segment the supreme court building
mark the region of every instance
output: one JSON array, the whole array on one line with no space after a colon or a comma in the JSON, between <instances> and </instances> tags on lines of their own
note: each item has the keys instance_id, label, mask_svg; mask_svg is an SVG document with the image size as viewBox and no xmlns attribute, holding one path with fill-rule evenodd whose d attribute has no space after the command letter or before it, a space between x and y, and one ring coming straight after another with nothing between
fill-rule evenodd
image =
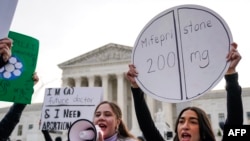
<instances>
[{"instance_id":1,"label":"supreme court building","mask_svg":"<svg viewBox=\"0 0 250 141\"><path fill-rule=\"evenodd\" d=\"M117 103L121 108L124 122L134 133L138 134L140 133L135 114L133 104L130 83L126 79L125 74L129 68L128 66L131 62L132 47L116 44L110 43L92 51L69 60L58 65L62 70L62 87L68 86L75 87L103 87L104 91L104 100L113 101ZM154 100L150 97L146 95L146 99L149 107L152 114L156 113L158 110L167 111L167 115L165 118L169 125L173 125L173 110L172 104L164 103Z\"/></svg>"}]
</instances>

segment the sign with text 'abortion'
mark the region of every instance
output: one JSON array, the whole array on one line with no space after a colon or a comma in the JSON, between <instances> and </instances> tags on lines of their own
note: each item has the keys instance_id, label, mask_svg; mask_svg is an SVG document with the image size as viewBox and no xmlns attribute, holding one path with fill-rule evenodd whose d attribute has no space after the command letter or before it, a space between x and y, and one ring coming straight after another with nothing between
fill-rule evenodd
<instances>
[{"instance_id":1,"label":"sign with text 'abortion'","mask_svg":"<svg viewBox=\"0 0 250 141\"><path fill-rule=\"evenodd\" d=\"M139 74L136 80L141 89L147 94L161 101L177 103L191 100L199 97L217 85L223 77L228 68L229 64L225 58L230 50L230 45L232 42L232 36L229 27L220 15L208 8L197 5L181 5L166 10L156 16L150 21L145 26L140 33L134 45L132 56L132 62L135 66Z\"/></svg>"},{"instance_id":2,"label":"sign with text 'abortion'","mask_svg":"<svg viewBox=\"0 0 250 141\"><path fill-rule=\"evenodd\" d=\"M40 129L45 130L68 130L71 124L75 121L79 119L87 119L91 121L93 120L94 111L96 107L103 99L103 89L100 87L67 87L63 88L47 88L45 92L44 102L41 117L41 122Z\"/></svg>"}]
</instances>

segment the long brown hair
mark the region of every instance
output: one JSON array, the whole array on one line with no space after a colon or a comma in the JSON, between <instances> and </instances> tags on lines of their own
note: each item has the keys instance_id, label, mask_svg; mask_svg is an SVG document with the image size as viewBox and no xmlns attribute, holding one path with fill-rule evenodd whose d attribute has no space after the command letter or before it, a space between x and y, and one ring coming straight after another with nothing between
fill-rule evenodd
<instances>
[{"instance_id":1,"label":"long brown hair","mask_svg":"<svg viewBox=\"0 0 250 141\"><path fill-rule=\"evenodd\" d=\"M118 132L118 136L121 138L126 138L131 137L129 138L134 138L136 139L129 131L127 127L124 123L122 119L122 113L120 108L116 103L108 101L102 101L102 102L98 104L95 110L95 114L97 110L101 105L106 104L108 104L109 105L116 116L116 118L120 120L120 122L119 126L117 130Z\"/></svg>"},{"instance_id":2,"label":"long brown hair","mask_svg":"<svg viewBox=\"0 0 250 141\"><path fill-rule=\"evenodd\" d=\"M198 118L199 127L200 135L200 139L201 137L200 141L216 141L214 133L213 133L210 121L206 113L201 109L197 107L188 107L184 109L183 109L180 113L176 121L175 128L175 133L176 133L174 137L174 141L179 141L177 129L179 120L181 116L185 111L190 110L194 111L197 114Z\"/></svg>"}]
</instances>

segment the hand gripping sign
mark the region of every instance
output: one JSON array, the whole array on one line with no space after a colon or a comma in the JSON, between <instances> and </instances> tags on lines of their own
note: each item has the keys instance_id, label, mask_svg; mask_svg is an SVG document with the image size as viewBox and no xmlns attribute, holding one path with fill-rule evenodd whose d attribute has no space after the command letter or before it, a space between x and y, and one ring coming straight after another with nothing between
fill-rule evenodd
<instances>
[{"instance_id":1,"label":"hand gripping sign","mask_svg":"<svg viewBox=\"0 0 250 141\"><path fill-rule=\"evenodd\" d=\"M147 23L140 33L134 45L132 56L132 62L136 67L139 74L136 80L141 89L147 94L158 100L168 102L175 103L187 101L197 98L213 88L220 82L228 68L229 64L226 60L226 56L230 50L230 44L232 41L232 36L229 27L220 15L208 8L197 5L181 5L166 10L160 13Z\"/></svg>"}]
</instances>

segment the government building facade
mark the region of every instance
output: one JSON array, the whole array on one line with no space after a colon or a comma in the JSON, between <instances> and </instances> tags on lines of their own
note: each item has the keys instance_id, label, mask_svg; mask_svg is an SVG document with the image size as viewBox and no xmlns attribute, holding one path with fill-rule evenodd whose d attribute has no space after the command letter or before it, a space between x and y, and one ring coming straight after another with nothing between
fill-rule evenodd
<instances>
[{"instance_id":1,"label":"government building facade","mask_svg":"<svg viewBox=\"0 0 250 141\"><path fill-rule=\"evenodd\" d=\"M125 78L125 74L128 70L128 66L131 62L132 47L111 43L71 59L60 64L58 66L62 71L62 83L61 87L102 87L104 91L103 98L105 100L116 102L121 108L123 115L123 120L128 127L135 136L141 136L141 132L139 128L135 114L130 84ZM219 124L220 121L225 121L226 117L226 91L224 90L214 90L194 100L181 103L167 103L156 100L146 94L145 97L153 118L157 123L157 115L161 115L161 122L165 123L171 133L174 129L175 121L180 110L187 106L198 106L206 111L211 121L214 132L219 140L222 134ZM38 127L41 114L42 103L32 104L27 106L23 113L19 123L10 137L12 141L43 141L44 139L42 134ZM242 92L244 112L244 124L250 124L250 87L248 88L243 88ZM58 136L62 136L63 141L67 141L67 131L54 131L50 133L53 139ZM0 118L2 118L8 110L8 107L0 109ZM165 131L161 134L165 135Z\"/></svg>"}]
</instances>

